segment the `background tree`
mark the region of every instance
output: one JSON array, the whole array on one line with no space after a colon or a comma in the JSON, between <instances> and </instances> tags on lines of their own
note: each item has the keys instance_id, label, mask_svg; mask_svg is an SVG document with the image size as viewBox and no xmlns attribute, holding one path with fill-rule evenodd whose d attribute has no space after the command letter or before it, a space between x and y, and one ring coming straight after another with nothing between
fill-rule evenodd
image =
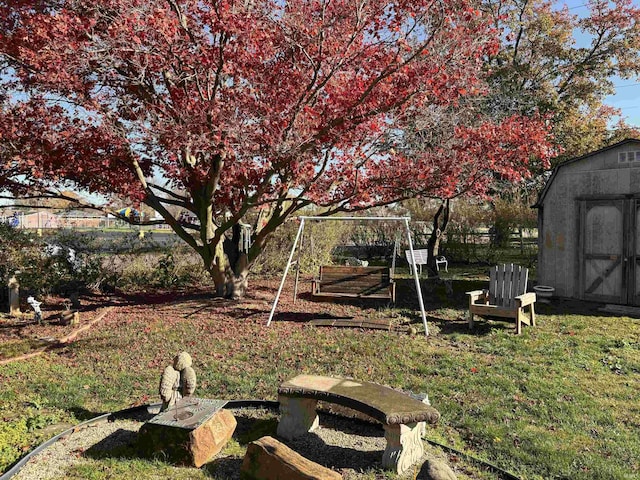
<instances>
[{"instance_id":1,"label":"background tree","mask_svg":"<svg viewBox=\"0 0 640 480\"><path fill-rule=\"evenodd\" d=\"M325 215L388 204L418 195L444 196L455 189L455 179L463 169L466 175L485 176L488 170L516 177L531 156L546 159L550 155L543 122L518 117L456 130L461 142L456 157L436 151L411 156L380 148L379 139L390 130L401 131L415 112L432 106L445 107L461 100L481 82L484 58L497 54L497 33L470 1L404 0L381 2L370 0L256 0L249 2L230 0L0 0L0 81L3 122L0 126L0 184L12 196L56 196L66 188L152 206L178 235L200 255L221 296L242 294L250 267L275 229L294 213L312 203L323 207ZM251 248L243 251L241 222L253 209L262 207L270 214L253 230ZM181 223L167 207L173 205L190 212L197 221ZM114 212L107 206L78 201L79 205Z\"/></svg>"},{"instance_id":2,"label":"background tree","mask_svg":"<svg viewBox=\"0 0 640 480\"><path fill-rule=\"evenodd\" d=\"M588 2L588 15L581 17L570 13L567 7L556 9L553 2L542 0L483 0L481 9L492 19L495 30L500 32L501 44L496 54L486 57L487 85L482 95L469 95L454 104L421 110L403 136L405 146L411 153L436 146L453 152L458 141L454 133L457 124L472 125L481 121L498 123L516 114L528 116L538 114L550 119L558 153L555 162L587 153L624 138L640 136L640 131L621 120L612 125L619 111L604 104L605 97L613 91L613 79L617 76L628 79L636 79L640 73L640 9L629 0L604 1L594 0ZM495 198L501 212L517 198L521 207L531 194L542 187L547 178L544 174L545 162L528 163L531 170L519 178L505 176L500 172L491 172L493 179L483 178L482 183ZM472 184L476 179L469 175L457 183L456 188L439 198L440 205L431 219L433 225L428 243L432 261L430 273L435 274L435 256L438 252L438 245L450 219L449 200L463 195L472 196L486 193L474 191ZM496 237L508 238L513 222L495 222ZM575 34L588 39L588 44L583 46L576 43Z\"/></svg>"},{"instance_id":3,"label":"background tree","mask_svg":"<svg viewBox=\"0 0 640 480\"><path fill-rule=\"evenodd\" d=\"M416 113L401 134L391 133L388 142L409 157L437 157L444 168L438 169L431 179L445 183L447 187L435 189L431 192L431 203L436 202L429 218L432 225L426 245L429 255L427 264L429 275L437 277L436 259L441 241L452 217L451 200L466 197L486 199L495 192L499 184L518 185L530 180L534 173L549 166L548 159L555 153L548 149L536 151L529 148L526 143L541 144L547 140L546 131L540 127L551 123L534 112L530 118L515 114L498 116L486 112L488 85L479 84L464 98L453 104L445 106L431 106ZM429 209L424 209L414 200L404 203L412 214L424 220Z\"/></svg>"},{"instance_id":4,"label":"background tree","mask_svg":"<svg viewBox=\"0 0 640 480\"><path fill-rule=\"evenodd\" d=\"M636 136L639 132L621 120L613 125L620 112L604 103L606 96L614 92L615 77L636 81L640 75L640 8L630 0L590 0L586 2L587 14L580 16L571 12L566 5L559 9L555 8L555 2L543 0L483 0L482 9L494 19L494 27L502 32L501 46L496 55L489 57L487 67L490 72L491 93L486 108L493 115L517 112L527 114L534 111L553 114L553 131L556 143L565 152L556 158L556 162L590 152L619 139L618 131Z\"/></svg>"}]
</instances>

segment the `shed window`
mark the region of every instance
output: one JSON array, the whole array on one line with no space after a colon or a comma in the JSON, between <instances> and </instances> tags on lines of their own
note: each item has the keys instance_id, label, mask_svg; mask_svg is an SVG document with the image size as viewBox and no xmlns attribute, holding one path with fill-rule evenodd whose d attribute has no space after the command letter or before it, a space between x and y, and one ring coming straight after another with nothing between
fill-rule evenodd
<instances>
[{"instance_id":1,"label":"shed window","mask_svg":"<svg viewBox=\"0 0 640 480\"><path fill-rule=\"evenodd\" d=\"M640 151L630 151L628 152L619 152L618 161L618 163L623 163L640 162Z\"/></svg>"}]
</instances>

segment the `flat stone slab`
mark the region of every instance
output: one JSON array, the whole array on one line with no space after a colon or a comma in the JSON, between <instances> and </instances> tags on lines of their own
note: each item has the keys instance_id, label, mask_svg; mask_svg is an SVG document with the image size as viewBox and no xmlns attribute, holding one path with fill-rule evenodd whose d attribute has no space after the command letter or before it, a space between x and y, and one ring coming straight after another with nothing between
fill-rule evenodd
<instances>
[{"instance_id":1,"label":"flat stone slab","mask_svg":"<svg viewBox=\"0 0 640 480\"><path fill-rule=\"evenodd\" d=\"M329 327L361 328L368 329L386 330L391 331L391 319L371 319L367 320L350 318L352 319L346 319L342 318L336 319L318 318L320 319L312 319L309 324L320 327L322 326Z\"/></svg>"},{"instance_id":2,"label":"flat stone slab","mask_svg":"<svg viewBox=\"0 0 640 480\"><path fill-rule=\"evenodd\" d=\"M244 480L342 480L342 475L303 457L293 450L270 436L265 436L249 444L242 464L240 478Z\"/></svg>"},{"instance_id":3,"label":"flat stone slab","mask_svg":"<svg viewBox=\"0 0 640 480\"><path fill-rule=\"evenodd\" d=\"M139 453L146 457L161 456L179 464L191 465L198 468L213 459L224 447L232 436L237 423L233 415L227 410L222 409L227 401L203 399L192 397L186 397L177 402L175 406L157 415L143 425L140 430L138 440Z\"/></svg>"},{"instance_id":4,"label":"flat stone slab","mask_svg":"<svg viewBox=\"0 0 640 480\"><path fill-rule=\"evenodd\" d=\"M212 417L228 403L226 400L217 400L192 397L185 397L178 401L174 406L152 418L148 423L169 426L191 430L196 428L204 423Z\"/></svg>"},{"instance_id":5,"label":"flat stone slab","mask_svg":"<svg viewBox=\"0 0 640 480\"><path fill-rule=\"evenodd\" d=\"M392 388L369 382L365 382L339 377L330 377L311 375L300 375L281 384L278 390L278 394L290 397L311 398L339 404L362 412L386 425L418 423L423 421L434 424L439 420L440 414L436 409L422 402Z\"/></svg>"}]
</instances>

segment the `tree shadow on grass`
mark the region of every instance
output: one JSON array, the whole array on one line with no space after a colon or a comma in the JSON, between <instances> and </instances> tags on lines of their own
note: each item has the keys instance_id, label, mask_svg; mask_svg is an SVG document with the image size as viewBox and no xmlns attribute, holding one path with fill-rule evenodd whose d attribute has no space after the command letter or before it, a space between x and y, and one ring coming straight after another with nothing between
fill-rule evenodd
<instances>
[{"instance_id":1,"label":"tree shadow on grass","mask_svg":"<svg viewBox=\"0 0 640 480\"><path fill-rule=\"evenodd\" d=\"M309 312L305 313L301 312L282 312L274 315L273 320L276 321L291 322L304 323L308 323L314 320L351 320L356 317L350 316L338 316L330 314L317 312Z\"/></svg>"},{"instance_id":2,"label":"tree shadow on grass","mask_svg":"<svg viewBox=\"0 0 640 480\"><path fill-rule=\"evenodd\" d=\"M105 412L96 412L88 410L79 406L73 406L67 409L67 410L72 413L77 420L81 422L97 417L103 414Z\"/></svg>"}]
</instances>

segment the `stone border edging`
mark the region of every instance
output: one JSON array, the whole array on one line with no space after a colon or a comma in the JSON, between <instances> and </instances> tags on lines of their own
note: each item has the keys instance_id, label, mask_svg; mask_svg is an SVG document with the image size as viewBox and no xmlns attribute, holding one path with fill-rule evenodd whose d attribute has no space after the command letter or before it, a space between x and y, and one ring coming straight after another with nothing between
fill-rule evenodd
<instances>
[{"instance_id":1,"label":"stone border edging","mask_svg":"<svg viewBox=\"0 0 640 480\"><path fill-rule=\"evenodd\" d=\"M109 306L92 321L75 330L66 336L59 339L54 343L45 346L28 353L18 356L0 360L0 366L8 364L16 361L29 359L42 354L51 349L73 342L79 334L91 328L95 324L103 319L114 307L113 306Z\"/></svg>"},{"instance_id":2,"label":"stone border edging","mask_svg":"<svg viewBox=\"0 0 640 480\"><path fill-rule=\"evenodd\" d=\"M11 478L21 470L24 465L29 461L31 457L36 455L50 446L59 440L65 438L75 432L83 429L94 424L99 423L103 421L107 421L111 414L107 413L81 423L64 431L41 444L16 462L10 469L0 476L0 480L7 480Z\"/></svg>"}]
</instances>

